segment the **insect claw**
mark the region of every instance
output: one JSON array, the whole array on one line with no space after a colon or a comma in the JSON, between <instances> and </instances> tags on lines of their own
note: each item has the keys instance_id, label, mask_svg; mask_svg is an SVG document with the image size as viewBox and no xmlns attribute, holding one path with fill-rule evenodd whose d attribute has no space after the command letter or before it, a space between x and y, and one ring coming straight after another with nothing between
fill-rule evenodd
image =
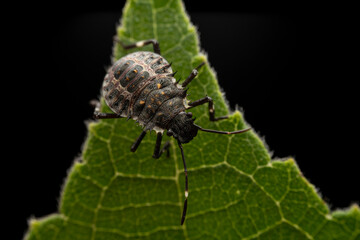
<instances>
[{"instance_id":1,"label":"insect claw","mask_svg":"<svg viewBox=\"0 0 360 240\"><path fill-rule=\"evenodd\" d=\"M176 71L172 73L167 75L167 76L174 77L175 75L178 71Z\"/></svg>"},{"instance_id":2,"label":"insect claw","mask_svg":"<svg viewBox=\"0 0 360 240\"><path fill-rule=\"evenodd\" d=\"M172 62L168 64L163 67L163 70L170 68L172 64Z\"/></svg>"},{"instance_id":3,"label":"insect claw","mask_svg":"<svg viewBox=\"0 0 360 240\"><path fill-rule=\"evenodd\" d=\"M197 66L196 69L197 70L198 70L206 63L204 62L203 62Z\"/></svg>"},{"instance_id":4,"label":"insect claw","mask_svg":"<svg viewBox=\"0 0 360 240\"><path fill-rule=\"evenodd\" d=\"M187 94L188 88L187 88L185 89L184 89L180 96L184 98L188 95Z\"/></svg>"}]
</instances>

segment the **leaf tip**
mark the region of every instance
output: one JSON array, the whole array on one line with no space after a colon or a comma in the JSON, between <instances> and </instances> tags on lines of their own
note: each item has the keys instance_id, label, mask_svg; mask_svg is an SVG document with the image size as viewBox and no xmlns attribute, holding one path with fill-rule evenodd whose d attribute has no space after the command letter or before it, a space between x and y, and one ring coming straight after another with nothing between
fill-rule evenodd
<instances>
[{"instance_id":1,"label":"leaf tip","mask_svg":"<svg viewBox=\"0 0 360 240\"><path fill-rule=\"evenodd\" d=\"M96 132L95 131L96 125L99 123L94 121L89 121L88 124L88 131L92 133Z\"/></svg>"},{"instance_id":2,"label":"leaf tip","mask_svg":"<svg viewBox=\"0 0 360 240\"><path fill-rule=\"evenodd\" d=\"M41 222L34 217L32 215L29 220L28 218L28 228L23 237L24 240L27 240L31 238L31 235L38 231L38 230L40 226Z\"/></svg>"},{"instance_id":3,"label":"leaf tip","mask_svg":"<svg viewBox=\"0 0 360 240\"><path fill-rule=\"evenodd\" d=\"M84 164L77 160L74 162L73 168L75 168L72 170L79 170Z\"/></svg>"},{"instance_id":4,"label":"leaf tip","mask_svg":"<svg viewBox=\"0 0 360 240\"><path fill-rule=\"evenodd\" d=\"M242 112L240 112L237 108L231 115L231 117L234 117L235 119L241 121L239 120L243 120L243 116Z\"/></svg>"},{"instance_id":5,"label":"leaf tip","mask_svg":"<svg viewBox=\"0 0 360 240\"><path fill-rule=\"evenodd\" d=\"M333 217L338 219L350 217L354 217L354 218L359 220L360 222L360 209L358 204L357 203L353 203L349 208L344 209L340 209L336 210L330 214L328 215L329 219L332 219Z\"/></svg>"},{"instance_id":6,"label":"leaf tip","mask_svg":"<svg viewBox=\"0 0 360 240\"><path fill-rule=\"evenodd\" d=\"M32 217L31 217L28 222L28 226L29 225L31 229L34 229L38 227L40 223L36 218Z\"/></svg>"},{"instance_id":7,"label":"leaf tip","mask_svg":"<svg viewBox=\"0 0 360 240\"><path fill-rule=\"evenodd\" d=\"M291 157L285 160L286 165L287 164L292 165L296 165L295 159Z\"/></svg>"},{"instance_id":8,"label":"leaf tip","mask_svg":"<svg viewBox=\"0 0 360 240\"><path fill-rule=\"evenodd\" d=\"M196 33L197 35L197 30L195 26L191 24L190 26L189 24L188 31L191 33Z\"/></svg>"},{"instance_id":9,"label":"leaf tip","mask_svg":"<svg viewBox=\"0 0 360 240\"><path fill-rule=\"evenodd\" d=\"M350 212L352 212L360 215L360 209L358 204L357 203L353 203L350 207Z\"/></svg>"},{"instance_id":10,"label":"leaf tip","mask_svg":"<svg viewBox=\"0 0 360 240\"><path fill-rule=\"evenodd\" d=\"M200 63L205 62L207 65L208 63L208 61L206 55L202 54L199 54L195 56L192 60L192 66L195 67L199 65ZM200 71L203 67L204 69L204 65L201 69L200 67Z\"/></svg>"}]
</instances>

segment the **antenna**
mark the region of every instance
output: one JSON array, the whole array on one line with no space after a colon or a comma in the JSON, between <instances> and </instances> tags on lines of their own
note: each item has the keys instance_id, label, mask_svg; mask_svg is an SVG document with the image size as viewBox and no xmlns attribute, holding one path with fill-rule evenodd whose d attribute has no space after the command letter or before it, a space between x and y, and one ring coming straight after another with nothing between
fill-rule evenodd
<instances>
[{"instance_id":1,"label":"antenna","mask_svg":"<svg viewBox=\"0 0 360 240\"><path fill-rule=\"evenodd\" d=\"M250 128L244 129L236 131L230 132L225 131L221 131L210 129L205 129L195 124L193 125L198 128L200 130L205 132L209 132L213 133L222 134L229 135L234 134L238 134L246 132L252 129Z\"/></svg>"}]
</instances>

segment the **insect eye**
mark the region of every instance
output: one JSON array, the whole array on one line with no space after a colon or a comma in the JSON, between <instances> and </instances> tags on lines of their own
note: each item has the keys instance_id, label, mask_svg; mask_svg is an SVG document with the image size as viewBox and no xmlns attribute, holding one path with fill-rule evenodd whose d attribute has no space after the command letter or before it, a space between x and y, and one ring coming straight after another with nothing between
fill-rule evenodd
<instances>
[{"instance_id":1,"label":"insect eye","mask_svg":"<svg viewBox=\"0 0 360 240\"><path fill-rule=\"evenodd\" d=\"M174 133L170 130L167 131L167 136L172 136L173 134Z\"/></svg>"}]
</instances>

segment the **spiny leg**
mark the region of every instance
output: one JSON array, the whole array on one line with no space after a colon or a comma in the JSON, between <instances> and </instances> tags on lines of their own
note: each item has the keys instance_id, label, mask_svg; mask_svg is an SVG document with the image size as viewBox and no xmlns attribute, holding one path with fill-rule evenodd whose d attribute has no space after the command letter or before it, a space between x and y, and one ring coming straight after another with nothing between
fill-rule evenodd
<instances>
[{"instance_id":1,"label":"spiny leg","mask_svg":"<svg viewBox=\"0 0 360 240\"><path fill-rule=\"evenodd\" d=\"M160 150L162 138L163 134L159 132L158 134L157 132L157 138L155 147L153 155L153 158L157 159L160 158L160 157L164 151L167 151L167 157L169 157L169 149L170 143L168 140L161 149L162 150Z\"/></svg>"},{"instance_id":2,"label":"spiny leg","mask_svg":"<svg viewBox=\"0 0 360 240\"><path fill-rule=\"evenodd\" d=\"M156 39L152 39L139 41L135 43L127 45L124 45L117 37L115 38L114 38L116 42L119 42L125 50L126 49L137 48L142 47L146 45L152 44L154 52L160 55L160 48L159 43Z\"/></svg>"},{"instance_id":3,"label":"spiny leg","mask_svg":"<svg viewBox=\"0 0 360 240\"><path fill-rule=\"evenodd\" d=\"M198 70L206 63L204 62L201 63L201 64L194 69L192 71L188 78L182 83L182 87L186 87L197 75L198 74Z\"/></svg>"},{"instance_id":4,"label":"spiny leg","mask_svg":"<svg viewBox=\"0 0 360 240\"><path fill-rule=\"evenodd\" d=\"M229 116L223 116L215 118L215 109L213 101L210 97L207 96L203 98L195 101L188 104L190 107L186 109L190 109L197 106L207 103L209 103L208 105L209 113L209 117L210 121L216 121L229 118L227 117Z\"/></svg>"},{"instance_id":5,"label":"spiny leg","mask_svg":"<svg viewBox=\"0 0 360 240\"><path fill-rule=\"evenodd\" d=\"M90 100L90 105L92 105L95 109L94 108L93 118L96 119L105 119L118 118L122 118L119 114L113 113L104 113L100 112L100 102L97 100L92 100L91 102Z\"/></svg>"},{"instance_id":6,"label":"spiny leg","mask_svg":"<svg viewBox=\"0 0 360 240\"><path fill-rule=\"evenodd\" d=\"M146 134L146 130L144 130L133 144L131 147L131 151L134 152L136 151L141 142L145 136Z\"/></svg>"},{"instance_id":7,"label":"spiny leg","mask_svg":"<svg viewBox=\"0 0 360 240\"><path fill-rule=\"evenodd\" d=\"M183 148L180 142L181 141L178 141L179 149L180 147L183 163L184 167L185 181L185 197L183 211L181 220L181 224L182 226L185 220L187 209L188 190L188 182L187 169L184 155Z\"/></svg>"}]
</instances>

